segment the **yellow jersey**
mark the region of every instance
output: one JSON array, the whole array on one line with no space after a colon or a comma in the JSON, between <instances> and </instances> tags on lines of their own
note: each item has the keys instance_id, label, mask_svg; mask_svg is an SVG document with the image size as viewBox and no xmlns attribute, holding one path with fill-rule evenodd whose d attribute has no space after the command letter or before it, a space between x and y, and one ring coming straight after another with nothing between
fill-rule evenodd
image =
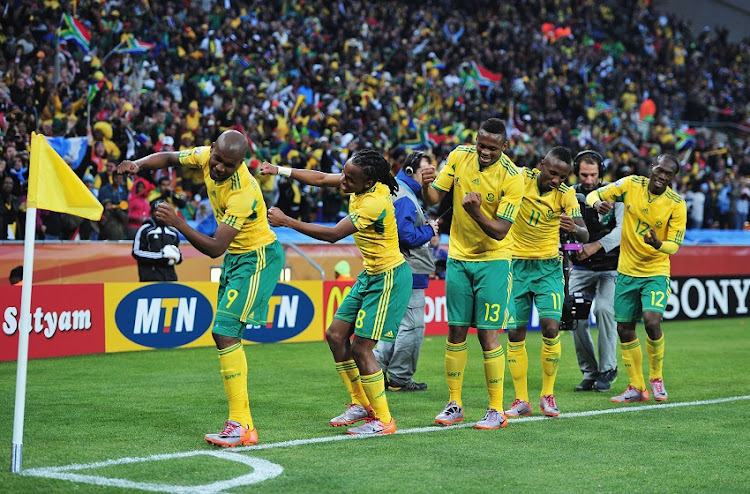
<instances>
[{"instance_id":1,"label":"yellow jersey","mask_svg":"<svg viewBox=\"0 0 750 494\"><path fill-rule=\"evenodd\" d=\"M244 164L239 166L236 172L224 181L218 182L209 177L209 160L211 147L207 146L201 146L179 152L179 163L183 166L202 170L209 198L216 221L227 225L239 231L228 247L228 252L234 254L246 253L270 244L276 240L276 235L270 228L267 217L267 211L259 185Z\"/></svg>"},{"instance_id":2,"label":"yellow jersey","mask_svg":"<svg viewBox=\"0 0 750 494\"><path fill-rule=\"evenodd\" d=\"M368 274L375 275L393 268L405 262L404 258L399 249L398 233L394 208L390 189L385 185L379 182L371 188L359 194L351 194L349 204L349 216L357 231L353 235L357 247L362 255L364 268Z\"/></svg>"},{"instance_id":3,"label":"yellow jersey","mask_svg":"<svg viewBox=\"0 0 750 494\"><path fill-rule=\"evenodd\" d=\"M496 162L482 169L479 163L475 145L462 145L453 150L449 155L445 164L432 185L435 189L447 192L453 188L453 216L450 233L449 251L448 256L453 259L464 261L510 260L513 253L513 239L510 233L501 241L496 240L487 235L463 208L463 197L470 192L478 192L482 197L481 212L490 218L501 218L514 223L523 195L523 179L517 167L503 152Z\"/></svg>"},{"instance_id":4,"label":"yellow jersey","mask_svg":"<svg viewBox=\"0 0 750 494\"><path fill-rule=\"evenodd\" d=\"M618 271L631 277L670 276L670 264L669 255L661 252L646 244L643 237L652 227L655 231L658 239L672 241L682 246L686 228L687 214L685 200L669 187L662 194L653 196L648 189L650 179L642 176L628 176L597 190L600 200L622 202L625 206Z\"/></svg>"},{"instance_id":5,"label":"yellow jersey","mask_svg":"<svg viewBox=\"0 0 750 494\"><path fill-rule=\"evenodd\" d=\"M574 189L564 184L543 194L539 191L538 178L541 172L535 169L522 168L521 172L524 179L524 188L523 199L517 219L510 231L514 242L513 257L519 259L550 259L558 257L560 237L560 217L562 213L574 218L581 217L580 206L576 198Z\"/></svg>"}]
</instances>

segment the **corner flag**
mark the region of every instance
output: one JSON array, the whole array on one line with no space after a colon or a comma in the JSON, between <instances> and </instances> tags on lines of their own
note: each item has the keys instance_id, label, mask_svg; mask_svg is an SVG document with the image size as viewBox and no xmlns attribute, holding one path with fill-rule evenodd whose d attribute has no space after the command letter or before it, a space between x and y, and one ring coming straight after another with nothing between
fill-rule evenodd
<instances>
[{"instance_id":1,"label":"corner flag","mask_svg":"<svg viewBox=\"0 0 750 494\"><path fill-rule=\"evenodd\" d=\"M96 221L100 220L103 212L103 206L71 168L57 153L49 144L45 136L32 132L32 139L29 175L29 188L27 202L27 206L75 215Z\"/></svg>"},{"instance_id":2,"label":"corner flag","mask_svg":"<svg viewBox=\"0 0 750 494\"><path fill-rule=\"evenodd\" d=\"M98 220L102 217L103 207L70 167L50 145L44 135L32 133L32 140L29 173L29 187L27 199L26 226L24 244L23 277L19 333L12 450L11 455L11 473L18 473L22 472L23 439L29 336L31 329L31 305L37 208L71 214L93 220Z\"/></svg>"}]
</instances>

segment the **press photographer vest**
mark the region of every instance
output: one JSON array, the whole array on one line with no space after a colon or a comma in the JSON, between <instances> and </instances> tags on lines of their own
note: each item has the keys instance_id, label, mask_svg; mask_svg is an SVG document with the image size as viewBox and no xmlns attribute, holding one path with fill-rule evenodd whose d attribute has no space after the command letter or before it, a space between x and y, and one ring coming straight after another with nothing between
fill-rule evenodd
<instances>
[{"instance_id":1,"label":"press photographer vest","mask_svg":"<svg viewBox=\"0 0 750 494\"><path fill-rule=\"evenodd\" d=\"M608 221L602 223L596 210L586 204L581 204L581 210L583 218L589 233L589 244L599 240L611 232L616 227L616 221L614 213L614 209L604 218ZM602 248L592 256L582 261L572 259L573 264L579 266L595 271L616 270L618 262L620 248L618 247L606 253ZM581 184L577 184L573 187L576 192L580 192ZM601 183L597 189L607 185L606 183Z\"/></svg>"}]
</instances>

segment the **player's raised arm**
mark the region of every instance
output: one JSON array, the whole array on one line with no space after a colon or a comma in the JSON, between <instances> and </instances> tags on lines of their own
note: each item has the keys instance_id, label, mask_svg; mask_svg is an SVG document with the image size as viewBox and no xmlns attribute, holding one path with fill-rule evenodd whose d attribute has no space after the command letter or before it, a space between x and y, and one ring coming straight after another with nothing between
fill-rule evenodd
<instances>
[{"instance_id":1,"label":"player's raised arm","mask_svg":"<svg viewBox=\"0 0 750 494\"><path fill-rule=\"evenodd\" d=\"M299 169L274 165L268 162L264 162L259 169L260 175L280 175L290 177L299 181L305 184L316 186L322 186L339 187L341 183L342 174L325 173L315 170Z\"/></svg>"},{"instance_id":2,"label":"player's raised arm","mask_svg":"<svg viewBox=\"0 0 750 494\"><path fill-rule=\"evenodd\" d=\"M136 174L140 169L152 170L161 169L172 166L179 166L179 152L157 152L134 161L128 160L124 160L118 165L117 169L119 173L125 173Z\"/></svg>"}]
</instances>

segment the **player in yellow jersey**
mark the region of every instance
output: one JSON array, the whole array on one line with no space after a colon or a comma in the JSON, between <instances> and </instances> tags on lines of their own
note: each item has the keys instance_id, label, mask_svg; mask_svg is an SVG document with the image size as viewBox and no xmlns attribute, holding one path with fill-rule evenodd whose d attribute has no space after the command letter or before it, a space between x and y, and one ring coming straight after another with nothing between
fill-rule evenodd
<instances>
[{"instance_id":1,"label":"player in yellow jersey","mask_svg":"<svg viewBox=\"0 0 750 494\"><path fill-rule=\"evenodd\" d=\"M453 192L453 216L446 273L446 288L449 334L446 344L445 365L450 398L444 410L434 420L440 425L452 425L464 420L462 397L463 378L467 357L467 334L470 326L477 328L478 338L483 350L486 383L490 399L485 417L474 425L480 429L496 429L508 425L503 410L503 384L505 368L505 352L498 338L498 331L514 324L510 297L512 288L511 262L513 239L508 233L516 217L523 193L523 179L517 167L503 152L508 145L505 124L499 119L492 118L483 123L478 133L475 146L459 146L449 154L446 164L435 179L427 173L423 174L423 196L428 204L437 204L452 188Z\"/></svg>"},{"instance_id":2,"label":"player in yellow jersey","mask_svg":"<svg viewBox=\"0 0 750 494\"><path fill-rule=\"evenodd\" d=\"M604 215L613 208L614 201L624 203L625 209L614 307L623 360L630 382L624 393L610 400L617 403L641 402L649 399L642 370L642 351L635 330L636 324L642 317L647 335L647 349L650 365L649 385L656 401L660 402L668 399L663 380L664 336L660 325L670 292L670 255L675 253L683 242L687 218L685 201L669 186L679 170L679 163L673 155L661 154L655 160L648 178L640 176L628 176L588 194L586 201Z\"/></svg>"},{"instance_id":3,"label":"player in yellow jersey","mask_svg":"<svg viewBox=\"0 0 750 494\"><path fill-rule=\"evenodd\" d=\"M179 230L199 251L213 258L224 256L217 298L217 306L212 333L218 351L225 391L229 404L229 416L223 431L217 434L206 434L205 440L218 446L227 447L255 444L258 439L250 411L247 384L247 361L242 346L242 335L248 324L265 326L269 302L284 263L284 255L280 244L268 224L266 209L259 186L243 162L248 149L247 138L238 131L230 130L222 133L211 146L196 147L178 152L165 152L155 153L135 161L124 160L119 166L119 172L137 173L140 169L154 170L180 165L202 171L212 207L218 226L213 236L204 235L190 227L185 220L176 215L174 208L165 203L160 204L155 213L156 219Z\"/></svg>"},{"instance_id":4,"label":"player in yellow jersey","mask_svg":"<svg viewBox=\"0 0 750 494\"><path fill-rule=\"evenodd\" d=\"M510 409L505 412L509 419L531 414L527 385L528 359L525 343L532 302L536 305L539 315L543 342L541 355L542 375L542 387L540 395L541 410L546 416L557 417L559 413L554 396L554 387L561 351L559 331L564 297L564 280L562 266L559 256L560 231L571 232L578 242L587 242L588 231L581 216L580 208L573 189L564 184L572 169L572 158L569 149L557 146L548 152L536 169L523 168L521 172L524 178L524 194L522 204L511 233L513 240L513 295L516 317L516 327L509 329L507 358L515 389L516 398Z\"/></svg>"},{"instance_id":5,"label":"player in yellow jersey","mask_svg":"<svg viewBox=\"0 0 750 494\"><path fill-rule=\"evenodd\" d=\"M352 398L352 404L345 413L330 421L333 426L349 425L365 419L365 423L347 430L348 434L367 435L393 434L396 430L396 424L390 413L386 397L383 372L372 351L379 340L394 342L409 301L412 287L411 272L399 248L397 227L392 195L398 188L395 178L391 175L389 162L376 151L367 149L359 152L347 161L341 174L328 174L316 171L279 167L277 173L320 186L339 186L344 193L350 194L349 214L333 227L307 223L287 217L278 207L271 208L268 214L271 225L288 227L319 240L335 242L352 234L363 259L364 269L338 309L330 326L326 331L326 337L340 376Z\"/></svg>"}]
</instances>

